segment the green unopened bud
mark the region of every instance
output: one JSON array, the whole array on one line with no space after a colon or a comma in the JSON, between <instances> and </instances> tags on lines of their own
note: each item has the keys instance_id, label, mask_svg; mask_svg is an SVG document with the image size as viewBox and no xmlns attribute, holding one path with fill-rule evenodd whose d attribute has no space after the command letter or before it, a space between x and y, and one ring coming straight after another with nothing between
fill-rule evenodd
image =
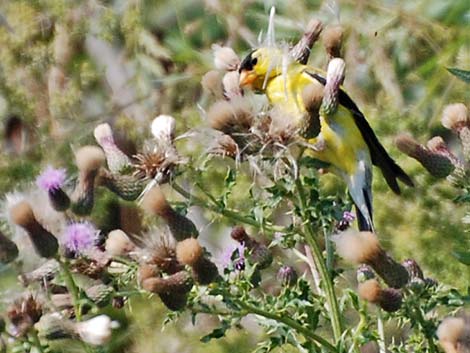
<instances>
[{"instance_id":1,"label":"green unopened bud","mask_svg":"<svg viewBox=\"0 0 470 353\"><path fill-rule=\"evenodd\" d=\"M97 126L94 131L94 135L97 142L101 147L104 151L106 158L108 167L110 171L114 174L118 174L123 173L130 168L131 164L129 157L122 152L115 143L110 125L106 123Z\"/></svg>"},{"instance_id":2,"label":"green unopened bud","mask_svg":"<svg viewBox=\"0 0 470 353\"><path fill-rule=\"evenodd\" d=\"M129 201L133 201L137 199L144 189L146 183L142 179L137 177L133 175L119 174L114 174L109 171L104 169L100 169L98 179L98 183L103 186L107 188L114 193L120 197L124 200Z\"/></svg>"},{"instance_id":3,"label":"green unopened bud","mask_svg":"<svg viewBox=\"0 0 470 353\"><path fill-rule=\"evenodd\" d=\"M433 176L437 178L444 178L453 172L455 168L455 166L449 156L435 151L432 151L417 142L410 136L406 134L402 134L397 137L395 141L396 146L404 153L415 159Z\"/></svg>"},{"instance_id":4,"label":"green unopened bud","mask_svg":"<svg viewBox=\"0 0 470 353\"><path fill-rule=\"evenodd\" d=\"M54 340L61 339L72 338L74 333L73 323L58 313L52 313L50 314L46 314L42 316L39 322L35 324L35 327L38 332L39 336L47 340Z\"/></svg>"},{"instance_id":5,"label":"green unopened bud","mask_svg":"<svg viewBox=\"0 0 470 353\"><path fill-rule=\"evenodd\" d=\"M114 291L115 290L111 287L103 284L99 284L88 288L85 292L89 299L93 301L98 307L104 307L110 304Z\"/></svg>"},{"instance_id":6,"label":"green unopened bud","mask_svg":"<svg viewBox=\"0 0 470 353\"><path fill-rule=\"evenodd\" d=\"M277 274L277 278L281 284L281 285L286 286L293 286L297 283L298 277L298 275L295 269L291 266L284 265L278 270Z\"/></svg>"},{"instance_id":7,"label":"green unopened bud","mask_svg":"<svg viewBox=\"0 0 470 353\"><path fill-rule=\"evenodd\" d=\"M256 264L260 270L266 269L271 265L273 261L273 257L271 252L268 247L262 244L255 242L257 243L251 246L251 249L247 243L246 247L251 250L248 255L248 259L252 264Z\"/></svg>"}]
</instances>

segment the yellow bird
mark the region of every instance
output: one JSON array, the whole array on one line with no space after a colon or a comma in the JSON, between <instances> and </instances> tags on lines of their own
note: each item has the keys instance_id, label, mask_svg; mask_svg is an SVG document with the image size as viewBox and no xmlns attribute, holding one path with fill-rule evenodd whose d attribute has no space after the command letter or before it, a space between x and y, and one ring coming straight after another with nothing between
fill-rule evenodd
<instances>
[{"instance_id":1,"label":"yellow bird","mask_svg":"<svg viewBox=\"0 0 470 353\"><path fill-rule=\"evenodd\" d=\"M397 179L412 187L413 181L394 161L382 146L365 118L354 102L340 86L344 75L344 62L340 59L334 59L329 63L327 76L322 70L296 62L281 50L274 48L260 48L251 52L240 64L240 86L247 86L258 92L265 93L271 104L286 113L286 118L292 119L294 125L313 147L309 152L313 157L330 165L335 173L342 177L348 185L349 193L357 209L358 229L370 231L374 231L372 212L372 165L378 166L389 186L397 194L401 193ZM312 109L307 101L306 94L308 90L320 92L319 107Z\"/></svg>"}]
</instances>

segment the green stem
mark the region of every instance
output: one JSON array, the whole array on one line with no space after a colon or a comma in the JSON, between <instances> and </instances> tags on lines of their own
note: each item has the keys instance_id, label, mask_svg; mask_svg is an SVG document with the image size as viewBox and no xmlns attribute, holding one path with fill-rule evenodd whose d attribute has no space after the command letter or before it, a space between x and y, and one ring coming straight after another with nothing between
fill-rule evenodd
<instances>
[{"instance_id":1,"label":"green stem","mask_svg":"<svg viewBox=\"0 0 470 353\"><path fill-rule=\"evenodd\" d=\"M238 301L237 304L247 311L247 313L255 314L260 316L280 322L290 327L300 333L306 338L316 342L331 352L336 352L336 348L326 340L320 336L317 335L294 320L287 316L280 316L266 311L257 307L252 306L241 301Z\"/></svg>"},{"instance_id":2,"label":"green stem","mask_svg":"<svg viewBox=\"0 0 470 353\"><path fill-rule=\"evenodd\" d=\"M299 178L297 178L295 182L299 198L302 214L305 218L304 226L306 231L305 238L312 251L313 258L318 271L321 277L329 307L329 311L334 337L337 342L340 339L342 334L342 324L340 311L332 279L327 267L319 244L305 210L307 209L307 203L303 186Z\"/></svg>"},{"instance_id":3,"label":"green stem","mask_svg":"<svg viewBox=\"0 0 470 353\"><path fill-rule=\"evenodd\" d=\"M267 225L261 224L255 220L251 218L241 215L240 212L232 210L226 208L222 208L218 205L213 205L202 199L194 195L187 191L175 182L171 184L174 189L193 204L220 214L224 216L237 222L253 226L260 229L264 230L272 234L276 232L282 232L284 227L280 227L272 225Z\"/></svg>"},{"instance_id":4,"label":"green stem","mask_svg":"<svg viewBox=\"0 0 470 353\"><path fill-rule=\"evenodd\" d=\"M37 331L34 329L30 331L30 335L32 342L33 345L38 348L39 353L45 353L45 352L43 348L39 339Z\"/></svg>"},{"instance_id":5,"label":"green stem","mask_svg":"<svg viewBox=\"0 0 470 353\"><path fill-rule=\"evenodd\" d=\"M81 313L79 291L78 287L77 287L69 268L67 260L63 261L59 258L57 260L61 267L64 278L65 283L71 295L75 313L77 321L81 321Z\"/></svg>"}]
</instances>

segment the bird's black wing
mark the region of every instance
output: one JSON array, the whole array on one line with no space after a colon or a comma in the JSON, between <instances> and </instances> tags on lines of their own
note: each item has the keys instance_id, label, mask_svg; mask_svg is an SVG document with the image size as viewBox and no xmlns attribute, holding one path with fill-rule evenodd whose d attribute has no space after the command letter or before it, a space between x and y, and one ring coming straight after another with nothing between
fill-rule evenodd
<instances>
[{"instance_id":1,"label":"bird's black wing","mask_svg":"<svg viewBox=\"0 0 470 353\"><path fill-rule=\"evenodd\" d=\"M403 169L392 159L377 138L374 132L362 113L354 102L345 91L341 89L338 96L339 103L350 111L353 115L355 122L363 137L370 151L372 163L381 169L383 175L389 186L395 193L400 194L400 189L396 179L398 179L407 185L414 186L413 182ZM315 73L310 73L306 71L308 74L319 82L325 86L327 80L323 77Z\"/></svg>"}]
</instances>

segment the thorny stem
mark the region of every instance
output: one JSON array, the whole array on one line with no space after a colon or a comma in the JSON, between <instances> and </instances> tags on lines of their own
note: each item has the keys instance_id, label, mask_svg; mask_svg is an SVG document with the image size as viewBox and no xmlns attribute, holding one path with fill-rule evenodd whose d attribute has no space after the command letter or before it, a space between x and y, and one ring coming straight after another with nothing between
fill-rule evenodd
<instances>
[{"instance_id":1,"label":"thorny stem","mask_svg":"<svg viewBox=\"0 0 470 353\"><path fill-rule=\"evenodd\" d=\"M69 268L67 260L63 261L59 258L57 258L62 270L63 275L66 286L70 292L75 313L77 321L81 321L81 310L79 301L80 301L79 295L79 291L74 280Z\"/></svg>"},{"instance_id":2,"label":"thorny stem","mask_svg":"<svg viewBox=\"0 0 470 353\"><path fill-rule=\"evenodd\" d=\"M305 212L307 208L307 203L303 186L299 178L297 178L295 182L299 199L302 215L306 217L304 226L305 230L305 238L312 251L313 259L321 277L329 307L329 311L334 337L337 342L340 339L342 334L342 321L338 303L334 289L332 278L324 260L323 254L312 227Z\"/></svg>"},{"instance_id":3,"label":"thorny stem","mask_svg":"<svg viewBox=\"0 0 470 353\"><path fill-rule=\"evenodd\" d=\"M178 184L174 182L172 186L177 192L190 201L191 204L199 206L220 214L224 216L237 222L253 226L261 229L267 232L272 234L283 231L284 228L273 225L267 225L261 224L257 221L251 218L241 215L239 212L225 208L220 207L219 204L213 205L187 191L182 187Z\"/></svg>"},{"instance_id":4,"label":"thorny stem","mask_svg":"<svg viewBox=\"0 0 470 353\"><path fill-rule=\"evenodd\" d=\"M310 330L304 327L296 321L287 316L280 316L266 311L257 307L252 306L242 301L238 301L237 304L241 307L246 310L247 313L255 314L260 316L280 322L292 328L303 335L305 337L320 344L331 352L336 352L336 348L322 337L317 335Z\"/></svg>"}]
</instances>

